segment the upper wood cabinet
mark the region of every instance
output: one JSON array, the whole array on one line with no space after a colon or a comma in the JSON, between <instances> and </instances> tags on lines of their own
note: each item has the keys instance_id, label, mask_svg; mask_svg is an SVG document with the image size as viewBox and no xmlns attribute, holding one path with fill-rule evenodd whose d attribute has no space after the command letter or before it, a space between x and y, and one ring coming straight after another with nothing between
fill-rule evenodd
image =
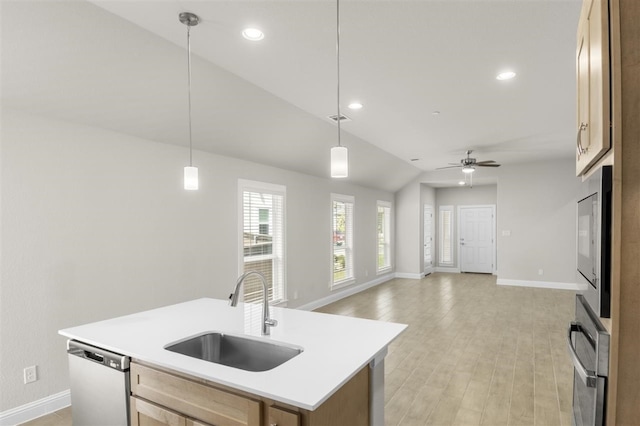
<instances>
[{"instance_id":1,"label":"upper wood cabinet","mask_svg":"<svg viewBox=\"0 0 640 426\"><path fill-rule=\"evenodd\" d=\"M609 36L609 0L584 0L578 28L576 61L577 77L576 175L580 176L586 172L610 149L611 143L610 53Z\"/></svg>"}]
</instances>

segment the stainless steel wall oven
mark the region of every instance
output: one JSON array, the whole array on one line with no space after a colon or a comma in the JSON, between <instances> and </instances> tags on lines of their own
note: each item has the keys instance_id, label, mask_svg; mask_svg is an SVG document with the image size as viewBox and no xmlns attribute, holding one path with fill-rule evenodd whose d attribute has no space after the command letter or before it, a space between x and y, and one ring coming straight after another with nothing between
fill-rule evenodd
<instances>
[{"instance_id":1,"label":"stainless steel wall oven","mask_svg":"<svg viewBox=\"0 0 640 426\"><path fill-rule=\"evenodd\" d=\"M569 352L574 368L573 411L573 424L577 426L598 426L605 425L607 384L609 361L610 336L583 296L577 294L576 301L576 318L569 326L567 338Z\"/></svg>"}]
</instances>

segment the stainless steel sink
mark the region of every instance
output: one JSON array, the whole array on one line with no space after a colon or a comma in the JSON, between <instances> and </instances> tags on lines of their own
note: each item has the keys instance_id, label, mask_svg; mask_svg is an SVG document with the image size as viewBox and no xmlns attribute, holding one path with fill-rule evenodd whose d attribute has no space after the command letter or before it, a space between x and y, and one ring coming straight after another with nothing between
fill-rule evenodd
<instances>
[{"instance_id":1,"label":"stainless steel sink","mask_svg":"<svg viewBox=\"0 0 640 426\"><path fill-rule=\"evenodd\" d=\"M269 341L259 340L216 332L212 332L169 344L164 349L203 360L228 366L248 371L257 372L270 370L282 364L303 352L302 348Z\"/></svg>"}]
</instances>

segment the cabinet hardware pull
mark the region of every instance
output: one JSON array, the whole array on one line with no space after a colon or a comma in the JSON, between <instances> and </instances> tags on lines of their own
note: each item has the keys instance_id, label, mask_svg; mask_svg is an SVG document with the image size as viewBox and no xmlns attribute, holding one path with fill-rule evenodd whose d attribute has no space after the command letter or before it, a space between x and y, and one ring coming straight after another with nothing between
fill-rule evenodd
<instances>
[{"instance_id":1,"label":"cabinet hardware pull","mask_svg":"<svg viewBox=\"0 0 640 426\"><path fill-rule=\"evenodd\" d=\"M581 123L578 130L577 135L577 155L579 160L581 156L582 155L588 152L588 148L583 148L581 140L581 137L582 131L586 130L588 126L588 123Z\"/></svg>"}]
</instances>

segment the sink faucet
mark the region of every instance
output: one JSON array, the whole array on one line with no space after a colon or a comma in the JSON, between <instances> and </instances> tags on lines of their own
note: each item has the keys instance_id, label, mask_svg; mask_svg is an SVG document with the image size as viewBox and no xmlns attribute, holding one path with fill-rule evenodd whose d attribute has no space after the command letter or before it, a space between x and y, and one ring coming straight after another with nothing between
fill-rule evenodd
<instances>
[{"instance_id":1,"label":"sink faucet","mask_svg":"<svg viewBox=\"0 0 640 426\"><path fill-rule=\"evenodd\" d=\"M264 275L256 271L248 271L241 275L237 281L233 293L229 295L230 306L234 307L237 306L240 288L246 278L251 275L257 275L261 280L263 288L263 298L262 321L262 335L270 335L270 327L277 326L277 321L269 318L268 286Z\"/></svg>"}]
</instances>

